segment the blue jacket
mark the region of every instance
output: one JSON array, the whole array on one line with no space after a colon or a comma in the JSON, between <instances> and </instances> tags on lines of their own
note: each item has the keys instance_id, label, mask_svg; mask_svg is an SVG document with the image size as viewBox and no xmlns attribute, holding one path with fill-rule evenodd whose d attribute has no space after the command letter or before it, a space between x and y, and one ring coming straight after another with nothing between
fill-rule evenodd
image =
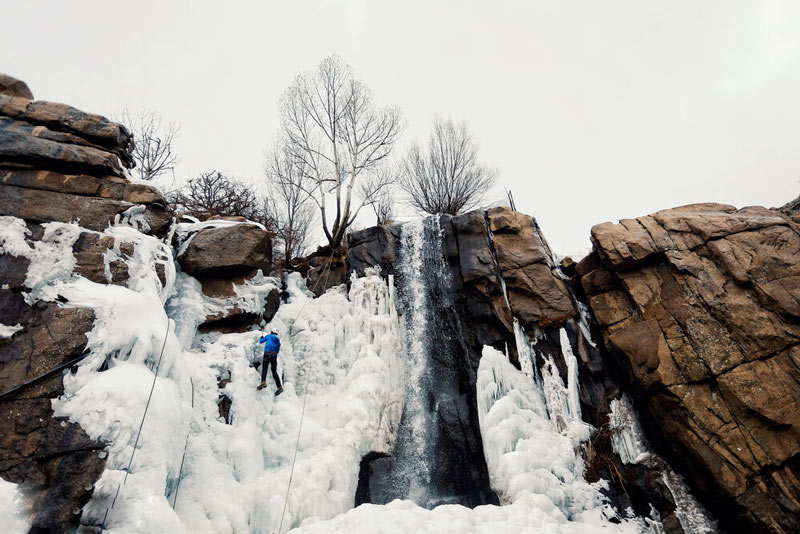
<instances>
[{"instance_id":1,"label":"blue jacket","mask_svg":"<svg viewBox=\"0 0 800 534\"><path fill-rule=\"evenodd\" d=\"M264 352L268 352L277 354L280 350L281 342L277 335L272 334L268 334L268 335L261 337L259 343L265 343Z\"/></svg>"}]
</instances>

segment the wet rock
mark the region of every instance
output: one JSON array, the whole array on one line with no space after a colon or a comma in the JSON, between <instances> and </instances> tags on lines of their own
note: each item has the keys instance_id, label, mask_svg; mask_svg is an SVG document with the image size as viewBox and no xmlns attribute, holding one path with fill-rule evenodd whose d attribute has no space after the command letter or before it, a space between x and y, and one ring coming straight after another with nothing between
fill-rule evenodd
<instances>
[{"instance_id":1,"label":"wet rock","mask_svg":"<svg viewBox=\"0 0 800 534\"><path fill-rule=\"evenodd\" d=\"M466 292L469 315L477 322L490 322L499 321L507 332L513 332L513 320L512 315L505 301L505 296L489 237L487 225L483 212L475 211L451 218L457 242L461 277Z\"/></svg>"},{"instance_id":2,"label":"wet rock","mask_svg":"<svg viewBox=\"0 0 800 534\"><path fill-rule=\"evenodd\" d=\"M730 531L796 532L800 527L800 371L800 229L782 212L753 206L739 210L727 205L700 204L659 212L648 216L599 225L591 229L595 254L576 267L606 343L622 364L653 427L664 438L657 440L685 470L691 483L700 490Z\"/></svg>"},{"instance_id":3,"label":"wet rock","mask_svg":"<svg viewBox=\"0 0 800 534\"><path fill-rule=\"evenodd\" d=\"M264 273L270 273L272 246L268 232L256 225L244 223L201 229L189 237L190 241L184 252L177 258L184 272L195 275L211 276L220 278L236 276L259 268Z\"/></svg>"},{"instance_id":4,"label":"wet rock","mask_svg":"<svg viewBox=\"0 0 800 534\"><path fill-rule=\"evenodd\" d=\"M263 320L268 323L274 318L281 304L280 289L274 288L268 293L265 306L262 315Z\"/></svg>"},{"instance_id":5,"label":"wet rock","mask_svg":"<svg viewBox=\"0 0 800 534\"><path fill-rule=\"evenodd\" d=\"M381 272L384 276L394 273L395 264L397 257L401 229L400 225L380 225L351 233L349 239L348 263L350 271L354 271L359 276L364 276L367 268L373 267L379 267Z\"/></svg>"}]
</instances>

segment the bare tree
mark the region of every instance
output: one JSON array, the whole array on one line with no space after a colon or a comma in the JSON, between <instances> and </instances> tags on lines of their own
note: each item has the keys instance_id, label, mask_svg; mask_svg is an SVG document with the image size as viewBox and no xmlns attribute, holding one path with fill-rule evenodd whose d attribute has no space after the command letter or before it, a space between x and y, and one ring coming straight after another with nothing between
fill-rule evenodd
<instances>
[{"instance_id":1,"label":"bare tree","mask_svg":"<svg viewBox=\"0 0 800 534\"><path fill-rule=\"evenodd\" d=\"M324 232L332 249L338 248L349 226L353 223L361 208L368 203L386 183L377 179L369 180L372 187L359 190L362 196L361 201L356 207L353 197L353 189L357 182L380 164L390 153L402 129L402 122L399 110L394 107L378 107L374 104L370 90L360 81L354 78L351 68L335 55L323 60L315 72L298 76L285 93L281 101L282 130L286 148L292 157L302 163L302 180L292 184L306 191L319 208Z\"/></svg>"},{"instance_id":2,"label":"bare tree","mask_svg":"<svg viewBox=\"0 0 800 534\"><path fill-rule=\"evenodd\" d=\"M373 173L360 182L359 193L365 204L369 204L372 208L376 216L378 225L386 224L392 220L395 214L395 205L394 184L398 181L400 171L393 163L381 166Z\"/></svg>"},{"instance_id":3,"label":"bare tree","mask_svg":"<svg viewBox=\"0 0 800 534\"><path fill-rule=\"evenodd\" d=\"M495 170L478 161L478 143L465 122L455 122L450 119L445 120L438 118L434 120L434 129L425 151L415 143L411 148L402 165L401 186L408 195L410 204L419 211L431 214L446 213L454 215L477 206L486 192L495 184L497 174Z\"/></svg>"},{"instance_id":4,"label":"bare tree","mask_svg":"<svg viewBox=\"0 0 800 534\"><path fill-rule=\"evenodd\" d=\"M265 201L265 211L274 222L276 234L283 248L285 266L289 266L294 258L301 256L307 248L311 228L315 218L308 191L309 187L305 187L306 175L305 162L294 157L285 147L276 147L267 156L265 172L268 183L268 192Z\"/></svg>"},{"instance_id":5,"label":"bare tree","mask_svg":"<svg viewBox=\"0 0 800 534\"><path fill-rule=\"evenodd\" d=\"M165 173L173 170L179 159L173 151L173 143L180 131L180 125L174 122L163 124L162 117L151 110L147 110L132 114L127 109L122 112L122 121L134 135L134 141L133 158L136 164L135 170L141 180L152 180Z\"/></svg>"},{"instance_id":6,"label":"bare tree","mask_svg":"<svg viewBox=\"0 0 800 534\"><path fill-rule=\"evenodd\" d=\"M242 182L229 178L219 171L213 170L199 175L190 179L184 187L173 196L172 201L184 209L188 214L203 220L215 216L241 216L260 223L270 223L269 218L265 215L262 202L251 189Z\"/></svg>"}]
</instances>

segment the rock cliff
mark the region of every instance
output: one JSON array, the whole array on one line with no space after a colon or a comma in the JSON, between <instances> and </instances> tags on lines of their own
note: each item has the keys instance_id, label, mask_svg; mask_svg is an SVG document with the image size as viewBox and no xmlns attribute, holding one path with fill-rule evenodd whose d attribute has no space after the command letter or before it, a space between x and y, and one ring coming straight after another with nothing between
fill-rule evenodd
<instances>
[{"instance_id":1,"label":"rock cliff","mask_svg":"<svg viewBox=\"0 0 800 534\"><path fill-rule=\"evenodd\" d=\"M592 230L593 253L577 265L580 280L608 348L620 360L661 447L683 466L694 485L701 490L731 531L796 532L800 527L800 330L800 227L797 215L753 206L742 209L716 204L699 204L658 212L648 216L595 226Z\"/></svg>"},{"instance_id":2,"label":"rock cliff","mask_svg":"<svg viewBox=\"0 0 800 534\"><path fill-rule=\"evenodd\" d=\"M800 528L800 216L797 199L778 209L700 203L592 228L593 253L579 262L556 260L534 218L503 207L434 219L438 249L426 251L428 286L430 309L423 319L429 328L431 396L425 399L435 414L431 474L441 501L474 505L499 502L490 485L476 406L476 374L486 344L505 353L515 366L532 365L534 374L545 369L567 384L576 364L581 405L572 407L593 429L584 451L587 481L607 480L605 494L617 509L660 520L667 534L692 532L679 512L671 465L685 477L725 531L790 533ZM51 401L64 393L64 377L85 354L100 310L49 290L54 279L78 279L110 288L140 291L143 278L160 304L172 290L178 266L200 299L199 333L248 331L271 320L281 301L277 280L270 278L272 245L264 228L249 222L215 221L176 224L158 189L127 180L133 140L123 126L62 104L36 101L25 83L0 74L0 222L4 227L0 258L0 477L21 487L32 532L66 532L73 528L105 465L105 443L91 439L79 424L54 415ZM322 249L301 264L309 287L318 295L376 267L398 287L401 314L409 313L409 271L402 268L403 227L389 224L351 233L343 250ZM617 447L625 430L618 407L631 396L654 451L649 462L631 461ZM393 460L382 450L363 456L357 499L376 502L392 497L385 478ZM230 423L231 398L223 391L218 402L223 421ZM214 376L227 389L232 375Z\"/></svg>"},{"instance_id":3,"label":"rock cliff","mask_svg":"<svg viewBox=\"0 0 800 534\"><path fill-rule=\"evenodd\" d=\"M66 532L75 526L105 463L104 444L90 439L78 424L52 414L51 401L64 393L63 374L81 359L95 320L93 308L72 306L63 296L45 296L48 276L82 276L96 283L125 285L131 277L128 262L139 253L138 242L103 233L112 224L122 224L160 237L166 234L172 219L160 192L150 186L130 183L123 170L131 165L132 138L123 126L59 103L35 101L26 84L3 74L0 78L0 222L20 239L0 241L0 323L5 327L0 342L0 477L21 485L33 532ZM148 266L166 285L167 257L150 259ZM71 242L72 258L54 258L53 244ZM52 272L41 272L50 263Z\"/></svg>"}]
</instances>

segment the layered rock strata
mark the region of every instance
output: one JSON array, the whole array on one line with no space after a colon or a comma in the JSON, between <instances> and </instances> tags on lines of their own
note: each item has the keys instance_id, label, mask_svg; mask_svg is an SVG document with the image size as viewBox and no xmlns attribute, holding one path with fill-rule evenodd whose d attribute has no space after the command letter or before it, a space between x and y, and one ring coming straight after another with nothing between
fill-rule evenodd
<instances>
[{"instance_id":1,"label":"layered rock strata","mask_svg":"<svg viewBox=\"0 0 800 534\"><path fill-rule=\"evenodd\" d=\"M95 319L94 309L70 305L65 299L42 298L34 287L47 275L30 259L57 253L55 245L71 246L72 255L61 264L70 268L63 276L81 276L96 283L126 285L132 275L129 264L138 254L136 242L102 233L115 223L159 236L167 234L172 217L160 192L151 186L130 183L124 169L131 166L132 137L123 126L62 104L34 101L27 84L0 74L0 217L5 225L21 225L17 243L0 241L0 322L9 333L0 339L0 477L20 485L31 532L68 532L76 527L81 511L105 465L104 444L90 439L79 425L52 414L51 400L63 394L63 375L84 353ZM148 264L165 286L169 258L163 257ZM77 224L51 227L50 222Z\"/></svg>"}]
</instances>

